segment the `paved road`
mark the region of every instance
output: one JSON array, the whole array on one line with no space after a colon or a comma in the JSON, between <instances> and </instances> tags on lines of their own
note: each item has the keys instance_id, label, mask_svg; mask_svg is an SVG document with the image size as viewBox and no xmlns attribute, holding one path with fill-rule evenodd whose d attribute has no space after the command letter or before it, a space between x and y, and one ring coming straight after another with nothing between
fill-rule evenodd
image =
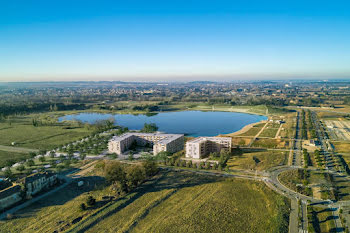
<instances>
[{"instance_id":1,"label":"paved road","mask_svg":"<svg viewBox=\"0 0 350 233\"><path fill-rule=\"evenodd\" d=\"M298 227L299 229L298 222L298 216L299 208L297 199L293 198L291 200L291 209L289 223L289 233L298 233Z\"/></svg>"},{"instance_id":2,"label":"paved road","mask_svg":"<svg viewBox=\"0 0 350 233\"><path fill-rule=\"evenodd\" d=\"M280 124L280 126L277 132L276 133L275 137L273 138L277 139L279 135L282 128L283 124Z\"/></svg>"},{"instance_id":3,"label":"paved road","mask_svg":"<svg viewBox=\"0 0 350 233\"><path fill-rule=\"evenodd\" d=\"M293 141L293 145L292 147L293 151L292 158L292 163L291 161L292 166L301 166L301 158L300 154L301 148L300 131L300 114L301 113L297 112L296 121L296 126L295 137Z\"/></svg>"}]
</instances>

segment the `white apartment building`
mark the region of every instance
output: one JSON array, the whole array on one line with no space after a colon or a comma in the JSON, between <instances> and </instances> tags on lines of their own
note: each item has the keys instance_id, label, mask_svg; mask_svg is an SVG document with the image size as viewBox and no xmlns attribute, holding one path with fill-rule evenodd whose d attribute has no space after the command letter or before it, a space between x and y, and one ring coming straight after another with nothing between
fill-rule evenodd
<instances>
[{"instance_id":1,"label":"white apartment building","mask_svg":"<svg viewBox=\"0 0 350 233\"><path fill-rule=\"evenodd\" d=\"M229 137L199 137L194 139L187 142L186 145L186 157L189 158L194 158L199 159L204 157L213 152L219 152L223 149L225 149L229 151L231 151L232 143L232 139Z\"/></svg>"},{"instance_id":2,"label":"white apartment building","mask_svg":"<svg viewBox=\"0 0 350 233\"><path fill-rule=\"evenodd\" d=\"M135 142L140 146L153 145L153 151L154 155L155 155L162 151L167 151L171 153L174 153L183 149L184 147L184 134L171 134L149 133L126 133L120 136L115 136L109 141L108 148L110 153L115 153L119 155L128 150L131 145Z\"/></svg>"}]
</instances>

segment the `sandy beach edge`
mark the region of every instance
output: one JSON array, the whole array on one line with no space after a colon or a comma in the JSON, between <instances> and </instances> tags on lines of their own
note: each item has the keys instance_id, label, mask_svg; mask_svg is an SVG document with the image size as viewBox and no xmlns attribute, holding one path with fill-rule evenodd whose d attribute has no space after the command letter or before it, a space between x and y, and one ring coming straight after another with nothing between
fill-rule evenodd
<instances>
[{"instance_id":1,"label":"sandy beach edge","mask_svg":"<svg viewBox=\"0 0 350 233\"><path fill-rule=\"evenodd\" d=\"M266 121L268 120L264 120L257 122L250 124L249 124L245 126L241 129L235 132L234 132L227 134L223 134L223 136L237 136L246 132L256 125L259 124L268 122Z\"/></svg>"}]
</instances>

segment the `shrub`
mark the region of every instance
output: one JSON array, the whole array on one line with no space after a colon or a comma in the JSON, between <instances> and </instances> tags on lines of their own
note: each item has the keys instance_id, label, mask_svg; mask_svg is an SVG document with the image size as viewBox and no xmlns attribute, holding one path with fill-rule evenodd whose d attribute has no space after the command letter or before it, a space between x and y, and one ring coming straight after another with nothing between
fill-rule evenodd
<instances>
[{"instance_id":1,"label":"shrub","mask_svg":"<svg viewBox=\"0 0 350 233\"><path fill-rule=\"evenodd\" d=\"M44 156L40 156L42 157L39 157L39 161L42 163L46 161L44 160L46 160Z\"/></svg>"},{"instance_id":2,"label":"shrub","mask_svg":"<svg viewBox=\"0 0 350 233\"><path fill-rule=\"evenodd\" d=\"M209 170L211 167L211 166L210 162L208 162L205 164L205 168Z\"/></svg>"},{"instance_id":3,"label":"shrub","mask_svg":"<svg viewBox=\"0 0 350 233\"><path fill-rule=\"evenodd\" d=\"M80 210L82 211L86 210L86 207L85 203L81 203L79 207Z\"/></svg>"},{"instance_id":4,"label":"shrub","mask_svg":"<svg viewBox=\"0 0 350 233\"><path fill-rule=\"evenodd\" d=\"M16 167L16 170L21 172L22 171L26 170L25 169L24 165L18 165L20 166Z\"/></svg>"},{"instance_id":5,"label":"shrub","mask_svg":"<svg viewBox=\"0 0 350 233\"><path fill-rule=\"evenodd\" d=\"M91 196L88 196L88 197L86 202L88 206L94 206L96 203L96 199Z\"/></svg>"},{"instance_id":6,"label":"shrub","mask_svg":"<svg viewBox=\"0 0 350 233\"><path fill-rule=\"evenodd\" d=\"M29 152L29 156L32 158L34 158L37 154L34 152Z\"/></svg>"},{"instance_id":7,"label":"shrub","mask_svg":"<svg viewBox=\"0 0 350 233\"><path fill-rule=\"evenodd\" d=\"M8 169L5 169L4 174L5 177L10 178L12 177L12 172L10 168L6 168Z\"/></svg>"}]
</instances>

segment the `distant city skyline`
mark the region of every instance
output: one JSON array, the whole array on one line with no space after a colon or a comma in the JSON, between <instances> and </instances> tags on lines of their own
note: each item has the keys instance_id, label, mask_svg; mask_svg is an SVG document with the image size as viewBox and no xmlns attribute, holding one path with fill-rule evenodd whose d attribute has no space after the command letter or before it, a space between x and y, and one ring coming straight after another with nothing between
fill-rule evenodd
<instances>
[{"instance_id":1,"label":"distant city skyline","mask_svg":"<svg viewBox=\"0 0 350 233\"><path fill-rule=\"evenodd\" d=\"M269 79L350 79L350 3L345 1L207 1L113 1L67 1L14 1L2 3L0 10L0 81L112 81L179 81L202 80L219 81Z\"/></svg>"}]
</instances>

